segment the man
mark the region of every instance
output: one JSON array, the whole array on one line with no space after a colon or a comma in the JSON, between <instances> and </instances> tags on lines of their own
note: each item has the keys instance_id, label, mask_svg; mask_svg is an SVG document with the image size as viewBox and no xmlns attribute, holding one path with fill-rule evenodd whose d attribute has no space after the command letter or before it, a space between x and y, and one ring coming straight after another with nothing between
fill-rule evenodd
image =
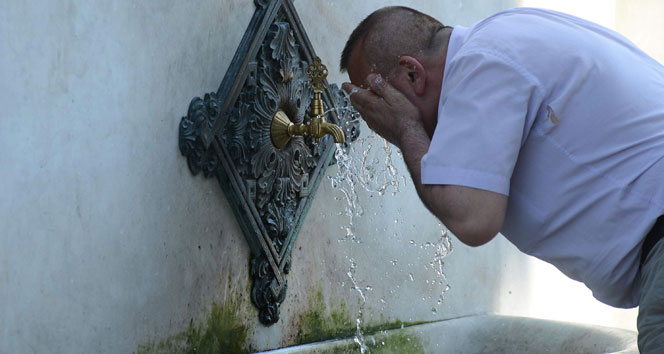
<instances>
[{"instance_id":1,"label":"man","mask_svg":"<svg viewBox=\"0 0 664 354\"><path fill-rule=\"evenodd\" d=\"M571 278L584 282L598 300L616 307L639 307L639 349L644 353L664 353L664 242L659 242L664 230L664 190L664 68L623 37L603 27L562 13L533 9L515 9L496 14L468 28L446 26L429 16L405 7L388 7L374 12L353 31L341 56L341 70L347 70L351 81L343 86L370 128L401 149L419 195L426 206L464 243L476 247L489 241L500 231L522 251L551 263Z\"/></svg>"}]
</instances>

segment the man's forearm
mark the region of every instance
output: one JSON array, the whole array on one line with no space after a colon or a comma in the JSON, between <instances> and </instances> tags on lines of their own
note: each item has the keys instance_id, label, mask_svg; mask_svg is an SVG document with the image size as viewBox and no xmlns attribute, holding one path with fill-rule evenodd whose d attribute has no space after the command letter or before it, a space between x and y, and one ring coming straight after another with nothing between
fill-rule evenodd
<instances>
[{"instance_id":1,"label":"man's forearm","mask_svg":"<svg viewBox=\"0 0 664 354\"><path fill-rule=\"evenodd\" d=\"M418 193L422 199L421 166L421 158L427 153L431 141L424 128L421 122L411 122L402 128L398 143L408 169L418 192Z\"/></svg>"},{"instance_id":2,"label":"man's forearm","mask_svg":"<svg viewBox=\"0 0 664 354\"><path fill-rule=\"evenodd\" d=\"M443 206L432 201L432 185L426 185L422 184L421 167L421 162L422 158L428 151L431 141L424 128L423 124L418 121L414 121L401 128L401 134L399 140L399 147L414 184L417 192L424 205L437 217L445 224Z\"/></svg>"},{"instance_id":3,"label":"man's forearm","mask_svg":"<svg viewBox=\"0 0 664 354\"><path fill-rule=\"evenodd\" d=\"M448 185L428 185L422 184L421 163L422 157L428 152L431 140L420 122L412 122L402 128L399 137L399 146L420 198L427 208L437 217L463 242L469 245L476 246L487 242L497 234L502 226L506 201L506 197L495 193L462 186Z\"/></svg>"},{"instance_id":4,"label":"man's forearm","mask_svg":"<svg viewBox=\"0 0 664 354\"><path fill-rule=\"evenodd\" d=\"M425 130L417 107L400 92L376 74L371 74L366 77L372 90L361 88L349 83L342 84L345 91L355 93L351 98L353 104L363 116L369 127L400 148L418 193L424 204L463 242L470 245L479 245L487 242L499 232L504 218L507 196L483 190L457 185L423 185L420 164L423 156L428 152L431 141Z\"/></svg>"}]
</instances>

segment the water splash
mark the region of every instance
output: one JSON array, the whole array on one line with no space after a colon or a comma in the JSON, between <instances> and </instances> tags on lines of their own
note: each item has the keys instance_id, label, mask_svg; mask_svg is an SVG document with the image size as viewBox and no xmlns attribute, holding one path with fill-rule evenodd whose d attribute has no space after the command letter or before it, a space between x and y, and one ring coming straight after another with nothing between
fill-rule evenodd
<instances>
[{"instance_id":1,"label":"water splash","mask_svg":"<svg viewBox=\"0 0 664 354\"><path fill-rule=\"evenodd\" d=\"M338 168L336 175L329 177L333 187L341 192L346 202L343 213L348 219L347 223L341 227L343 231L343 236L339 241L349 241L353 243L361 243L361 239L357 235L355 231L355 219L365 214L359 199L360 190L381 196L390 191L394 195L400 191L400 187L405 184L405 177L400 175L392 160L392 148L388 142L371 132L367 137L359 139L351 145L337 144L335 155ZM358 344L361 354L369 352L362 329L364 308L367 301L367 293L373 289L370 285L360 286L356 280L355 275L357 264L352 258L347 275L351 282L353 290L357 291L360 298L360 306L355 320L356 330L354 342ZM381 151L375 148L381 146L384 159L379 158ZM351 119L360 119L359 115L351 115ZM346 121L345 125L354 123ZM382 303L386 303L384 299L380 299Z\"/></svg>"},{"instance_id":2,"label":"water splash","mask_svg":"<svg viewBox=\"0 0 664 354\"><path fill-rule=\"evenodd\" d=\"M451 290L451 287L444 272L444 259L452 252L453 248L449 231L439 222L439 226L441 233L439 240L435 243L427 242L420 247L425 248L433 248L434 254L433 258L429 265L436 272L437 282L442 288L437 300L437 304L441 305L444 300L444 297L447 291ZM431 283L435 285L435 282Z\"/></svg>"},{"instance_id":3,"label":"water splash","mask_svg":"<svg viewBox=\"0 0 664 354\"><path fill-rule=\"evenodd\" d=\"M389 190L395 196L406 183L405 177L399 173L392 161L392 149L389 143L375 134L371 134L367 137L359 140L347 148L338 143L335 153L338 168L335 176L327 176L331 181L333 187L343 193L343 198L346 202L345 208L342 214L348 217L348 223L341 228L345 231L344 236L340 241L351 241L357 243L362 243L354 230L354 219L363 215L364 211L359 200L358 190L362 189L372 195L384 196ZM379 153L373 150L378 139L382 139L382 145L385 157L383 163L375 156ZM353 158L358 150L362 151L360 159Z\"/></svg>"},{"instance_id":4,"label":"water splash","mask_svg":"<svg viewBox=\"0 0 664 354\"><path fill-rule=\"evenodd\" d=\"M347 275L351 281L352 285L351 290L356 290L359 295L361 300L360 305L356 319L356 332L354 337L354 341L360 346L360 352L364 353L368 352L368 348L365 342L365 339L362 331L362 327L363 313L366 302L366 298L365 294L363 290L357 283L355 277L355 272L357 265L355 261L351 257L350 262L350 267ZM368 286L368 287L364 289L368 291L372 289Z\"/></svg>"},{"instance_id":5,"label":"water splash","mask_svg":"<svg viewBox=\"0 0 664 354\"><path fill-rule=\"evenodd\" d=\"M346 204L343 214L349 218L347 225L341 226L345 231L345 235L341 240L345 241L360 242L359 238L355 235L354 228L354 218L363 215L363 211L359 201L357 190L357 179L353 174L353 161L350 156L346 154L341 144L337 144L337 149L335 153L338 169L336 176L329 176L333 187L343 193Z\"/></svg>"},{"instance_id":6,"label":"water splash","mask_svg":"<svg viewBox=\"0 0 664 354\"><path fill-rule=\"evenodd\" d=\"M359 138L352 144L338 144L334 155L336 160L338 169L336 175L328 176L333 188L341 192L346 202L343 211L338 215L345 215L348 219L347 224L341 226L343 237L339 239L340 242L349 241L354 244L362 242L355 231L355 224L356 218L363 216L364 211L361 205L358 192L363 190L371 195L383 196L387 194L397 195L407 183L407 177L400 173L393 162L393 153L397 153L397 158L401 160L401 152L397 149L393 150L391 144L371 131L367 136ZM451 240L446 229L441 225L441 236L437 243L428 242L419 246L422 249L432 248L434 252L433 259L428 265L436 271L436 281L426 281L436 288L444 286L438 297L437 305L441 304L445 294L450 288L449 283L444 273L444 264L443 259L451 253L452 249ZM363 315L368 294L372 289L371 285L359 286L355 275L357 264L354 259L350 258L350 264L347 275L351 283L351 290L355 290L360 298L360 305L355 322L356 330L354 341L358 344L361 353L368 353L369 349L362 331ZM350 125L355 124L362 118L350 108L350 94L345 94L348 106L330 109L326 114L333 110L345 117L344 124ZM397 284L396 289L390 289L390 294L394 294L399 289ZM414 282L415 276L409 272L409 278ZM397 266L397 259L390 261L393 266ZM388 302L383 298L379 298L382 305ZM414 246L418 246L415 241L411 239L410 244ZM394 225L400 224L399 219L394 219ZM431 313L436 314L437 310L434 306Z\"/></svg>"},{"instance_id":7,"label":"water splash","mask_svg":"<svg viewBox=\"0 0 664 354\"><path fill-rule=\"evenodd\" d=\"M368 135L357 140L352 144L337 144L334 156L337 162L338 168L336 176L327 176L331 179L333 187L343 192L347 202L345 213L349 216L351 225L353 216L361 216L363 211L359 202L357 192L359 187L372 194L384 195L390 188L393 196L397 194L402 186L406 186L406 177L398 171L393 162L393 152L392 145L383 138L369 130ZM350 100L351 95L356 92L352 90L350 94L342 90L344 104L327 110L324 114L334 111L342 118L343 127L350 127L361 121L361 117L358 112L353 109ZM401 156L400 151L396 150L397 155ZM346 236L353 236L349 232Z\"/></svg>"}]
</instances>

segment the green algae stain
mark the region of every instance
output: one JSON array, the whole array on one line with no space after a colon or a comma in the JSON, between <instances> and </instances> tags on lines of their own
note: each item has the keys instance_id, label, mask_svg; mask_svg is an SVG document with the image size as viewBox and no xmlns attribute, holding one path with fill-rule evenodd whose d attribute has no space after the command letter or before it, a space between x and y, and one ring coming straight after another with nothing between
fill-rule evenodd
<instances>
[{"instance_id":1,"label":"green algae stain","mask_svg":"<svg viewBox=\"0 0 664 354\"><path fill-rule=\"evenodd\" d=\"M422 341L418 336L411 333L405 333L401 331L394 331L388 334L381 334L373 336L373 341L370 336L364 335L367 342L368 351L373 354L391 354L398 353L421 354L427 353L424 348ZM355 343L344 342L323 350L315 352L322 354L356 354L360 352L359 345Z\"/></svg>"},{"instance_id":2,"label":"green algae stain","mask_svg":"<svg viewBox=\"0 0 664 354\"><path fill-rule=\"evenodd\" d=\"M327 340L353 337L356 332L355 322L347 310L343 301L337 308L328 310L323 298L322 292L318 291L309 301L308 310L301 313L296 321L297 334L295 340L296 345L323 341ZM389 322L384 322L382 315L379 323L364 325L362 329L366 343L372 353L425 353L421 339L415 335L397 331L385 332L389 330L399 329L418 324L421 322L403 322L399 319ZM346 345L340 345L326 352L332 354L359 353L359 346L353 342Z\"/></svg>"},{"instance_id":3,"label":"green algae stain","mask_svg":"<svg viewBox=\"0 0 664 354\"><path fill-rule=\"evenodd\" d=\"M376 340L375 345L373 342L368 345L371 352L376 354L399 353L424 354L424 345L421 338L416 335L411 333L405 333L401 331L395 331Z\"/></svg>"},{"instance_id":4,"label":"green algae stain","mask_svg":"<svg viewBox=\"0 0 664 354\"><path fill-rule=\"evenodd\" d=\"M152 341L139 346L135 354L201 354L224 353L247 353L252 349L248 344L248 324L235 300L230 299L219 305L213 302L209 316L200 325L191 321L188 329L178 334L159 341ZM355 320L348 311L344 303L328 309L320 290L309 300L308 309L295 318L296 334L294 340L296 345L323 341L333 339L352 338L356 333ZM365 324L362 329L366 343L372 353L425 353L421 340L415 335L397 331L385 332L389 330L403 328L420 323L396 321L384 322L382 315L378 323ZM359 345L352 343L340 344L332 349L326 350L325 354L359 353Z\"/></svg>"},{"instance_id":5,"label":"green algae stain","mask_svg":"<svg viewBox=\"0 0 664 354\"><path fill-rule=\"evenodd\" d=\"M190 345L190 349L186 354L229 353L244 353L248 352L246 347L247 337L247 328L238 317L237 311L234 306L218 306L213 303L211 315L208 319L205 330L194 327L192 322L187 332L187 340Z\"/></svg>"},{"instance_id":6,"label":"green algae stain","mask_svg":"<svg viewBox=\"0 0 664 354\"><path fill-rule=\"evenodd\" d=\"M367 345L369 348L371 353L379 354L398 353L423 354L425 353L424 346L421 339L416 335L408 333L404 333L403 331L394 331L386 335L376 336L375 341L371 341Z\"/></svg>"},{"instance_id":7,"label":"green algae stain","mask_svg":"<svg viewBox=\"0 0 664 354\"><path fill-rule=\"evenodd\" d=\"M200 354L233 353L249 353L247 346L247 335L248 329L238 314L237 306L232 301L226 301L223 305L212 304L211 312L206 323L197 326L191 321L188 329L181 333L163 340L157 343L151 342L140 346L135 354Z\"/></svg>"},{"instance_id":8,"label":"green algae stain","mask_svg":"<svg viewBox=\"0 0 664 354\"><path fill-rule=\"evenodd\" d=\"M311 299L309 305L309 309L301 313L296 322L296 328L298 329L295 340L295 344L300 344L316 342L336 338L343 338L351 336L355 333L355 327L347 311L344 302L339 307L339 309L327 311L321 291L318 291Z\"/></svg>"}]
</instances>

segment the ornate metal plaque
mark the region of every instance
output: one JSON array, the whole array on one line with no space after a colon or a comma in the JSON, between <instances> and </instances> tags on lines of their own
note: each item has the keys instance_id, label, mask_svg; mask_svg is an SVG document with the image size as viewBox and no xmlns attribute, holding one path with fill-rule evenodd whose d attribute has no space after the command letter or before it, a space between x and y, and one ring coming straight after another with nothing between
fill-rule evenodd
<instances>
[{"instance_id":1,"label":"ornate metal plaque","mask_svg":"<svg viewBox=\"0 0 664 354\"><path fill-rule=\"evenodd\" d=\"M255 0L256 11L218 91L194 98L180 124L179 147L194 175L202 172L207 177L216 177L227 197L252 251L251 274L253 279L252 300L259 311L259 320L267 326L279 320L279 307L285 296L292 248L305 215L326 168L332 161L335 145L329 135L317 142L309 137L295 137L282 148L275 147L271 141L270 130L273 117L280 110L286 113L294 123L306 123L309 119L309 104L312 99L312 91L305 69L316 57L291 0ZM341 125L349 142L359 135L357 124L338 124L350 114L339 114L333 109L325 115L333 123ZM322 94L324 104L328 110L345 104L341 92L335 85L330 89L327 85Z\"/></svg>"}]
</instances>

